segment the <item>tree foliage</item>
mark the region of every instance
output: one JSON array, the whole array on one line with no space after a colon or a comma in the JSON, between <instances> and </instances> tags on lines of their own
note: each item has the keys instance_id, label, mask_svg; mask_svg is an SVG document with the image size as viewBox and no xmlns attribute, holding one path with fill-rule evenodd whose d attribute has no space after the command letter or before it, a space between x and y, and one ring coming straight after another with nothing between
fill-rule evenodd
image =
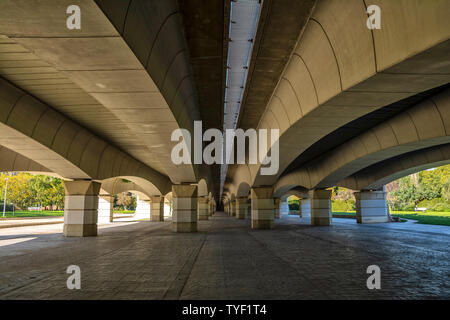
<instances>
[{"instance_id":1,"label":"tree foliage","mask_svg":"<svg viewBox=\"0 0 450 320\"><path fill-rule=\"evenodd\" d=\"M42 206L42 207L51 206L56 206L62 208L64 205L64 187L62 179L41 175L34 175L26 173L3 174L0 175L0 198L3 203L4 199L4 193L6 181L8 177L7 198L7 203L9 204L13 203L17 208L23 210L29 207Z\"/></svg>"},{"instance_id":2,"label":"tree foliage","mask_svg":"<svg viewBox=\"0 0 450 320\"><path fill-rule=\"evenodd\" d=\"M437 202L445 204L443 205L450 205L450 165L447 165L436 168L419 172L399 179L389 184L387 189L391 192L388 197L388 202L393 209L400 210L412 210L422 202L426 200L441 199Z\"/></svg>"}]
</instances>

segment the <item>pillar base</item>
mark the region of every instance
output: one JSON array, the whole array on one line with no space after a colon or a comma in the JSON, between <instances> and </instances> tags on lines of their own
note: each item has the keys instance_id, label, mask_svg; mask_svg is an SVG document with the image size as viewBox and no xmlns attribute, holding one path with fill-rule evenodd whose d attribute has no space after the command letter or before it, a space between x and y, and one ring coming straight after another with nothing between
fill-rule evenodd
<instances>
[{"instance_id":1,"label":"pillar base","mask_svg":"<svg viewBox=\"0 0 450 320\"><path fill-rule=\"evenodd\" d=\"M164 221L164 217L160 215L151 215L150 220L150 221L155 222L162 222Z\"/></svg>"},{"instance_id":2,"label":"pillar base","mask_svg":"<svg viewBox=\"0 0 450 320\"><path fill-rule=\"evenodd\" d=\"M197 232L197 223L195 222L173 222L172 225L172 231L180 233L188 233Z\"/></svg>"},{"instance_id":3,"label":"pillar base","mask_svg":"<svg viewBox=\"0 0 450 320\"><path fill-rule=\"evenodd\" d=\"M97 224L65 224L63 230L64 236L69 237L80 237L97 236Z\"/></svg>"},{"instance_id":4,"label":"pillar base","mask_svg":"<svg viewBox=\"0 0 450 320\"><path fill-rule=\"evenodd\" d=\"M312 217L311 220L311 225L316 226L330 226L332 223L331 218L325 217L327 218L319 217Z\"/></svg>"},{"instance_id":5,"label":"pillar base","mask_svg":"<svg viewBox=\"0 0 450 320\"><path fill-rule=\"evenodd\" d=\"M274 221L272 220L252 220L251 223L251 228L254 229L273 229L274 227Z\"/></svg>"}]
</instances>

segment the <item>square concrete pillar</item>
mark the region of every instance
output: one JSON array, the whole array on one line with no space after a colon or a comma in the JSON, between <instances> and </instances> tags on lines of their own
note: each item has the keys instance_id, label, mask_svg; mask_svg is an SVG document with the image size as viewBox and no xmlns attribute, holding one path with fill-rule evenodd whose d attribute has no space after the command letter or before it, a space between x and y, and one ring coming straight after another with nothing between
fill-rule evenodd
<instances>
[{"instance_id":1,"label":"square concrete pillar","mask_svg":"<svg viewBox=\"0 0 450 320\"><path fill-rule=\"evenodd\" d=\"M159 222L164 221L164 197L162 196L152 196L150 199L150 221L154 221Z\"/></svg>"},{"instance_id":2,"label":"square concrete pillar","mask_svg":"<svg viewBox=\"0 0 450 320\"><path fill-rule=\"evenodd\" d=\"M198 205L197 203L198 211L198 220L208 220L209 218L209 198L207 197L198 197Z\"/></svg>"},{"instance_id":3,"label":"square concrete pillar","mask_svg":"<svg viewBox=\"0 0 450 320\"><path fill-rule=\"evenodd\" d=\"M151 219L151 204L149 199L141 199L138 195L136 203L135 215L135 218L140 220L143 219Z\"/></svg>"},{"instance_id":4,"label":"square concrete pillar","mask_svg":"<svg viewBox=\"0 0 450 320\"><path fill-rule=\"evenodd\" d=\"M311 199L307 198L303 199L300 199L299 202L299 216L302 217L307 217L307 218L311 217Z\"/></svg>"},{"instance_id":5,"label":"square concrete pillar","mask_svg":"<svg viewBox=\"0 0 450 320\"><path fill-rule=\"evenodd\" d=\"M100 188L101 184L97 182L86 180L78 180L74 181L64 181L65 195L64 220L64 235L68 237L73 237L96 236L97 232L98 206Z\"/></svg>"},{"instance_id":6,"label":"square concrete pillar","mask_svg":"<svg viewBox=\"0 0 450 320\"><path fill-rule=\"evenodd\" d=\"M274 201L274 217L275 219L279 219L280 217L280 204L281 200L279 198L275 198L273 199Z\"/></svg>"},{"instance_id":7,"label":"square concrete pillar","mask_svg":"<svg viewBox=\"0 0 450 320\"><path fill-rule=\"evenodd\" d=\"M215 210L215 208L214 199L210 199L209 206L209 216L212 216L214 214Z\"/></svg>"},{"instance_id":8,"label":"square concrete pillar","mask_svg":"<svg viewBox=\"0 0 450 320\"><path fill-rule=\"evenodd\" d=\"M234 217L235 215L236 217L236 204L235 200L231 200L230 203L230 216Z\"/></svg>"},{"instance_id":9,"label":"square concrete pillar","mask_svg":"<svg viewBox=\"0 0 450 320\"><path fill-rule=\"evenodd\" d=\"M332 224L331 199L332 190L316 189L309 191L309 195L311 206L311 224L315 226L328 226Z\"/></svg>"},{"instance_id":10,"label":"square concrete pillar","mask_svg":"<svg viewBox=\"0 0 450 320\"><path fill-rule=\"evenodd\" d=\"M101 195L99 196L98 209L98 220L97 218L98 223L108 223L113 222L113 214L114 200L114 196L110 195Z\"/></svg>"},{"instance_id":11,"label":"square concrete pillar","mask_svg":"<svg viewBox=\"0 0 450 320\"><path fill-rule=\"evenodd\" d=\"M245 219L248 207L248 201L247 197L238 197L240 198L236 198L236 218L239 219Z\"/></svg>"},{"instance_id":12,"label":"square concrete pillar","mask_svg":"<svg viewBox=\"0 0 450 320\"><path fill-rule=\"evenodd\" d=\"M272 229L274 225L274 211L273 188L271 187L257 187L251 189L251 229Z\"/></svg>"},{"instance_id":13,"label":"square concrete pillar","mask_svg":"<svg viewBox=\"0 0 450 320\"><path fill-rule=\"evenodd\" d=\"M281 201L280 210L280 215L283 214L288 214L289 212L289 208L287 199L283 201Z\"/></svg>"},{"instance_id":14,"label":"square concrete pillar","mask_svg":"<svg viewBox=\"0 0 450 320\"><path fill-rule=\"evenodd\" d=\"M197 232L197 185L192 185L187 184L185 185L172 185L173 207L172 230L175 232Z\"/></svg>"},{"instance_id":15,"label":"square concrete pillar","mask_svg":"<svg viewBox=\"0 0 450 320\"><path fill-rule=\"evenodd\" d=\"M382 191L370 191L363 190L354 193L356 201L356 217L358 223L381 223L389 221L389 210L386 199L386 192L381 190Z\"/></svg>"}]
</instances>

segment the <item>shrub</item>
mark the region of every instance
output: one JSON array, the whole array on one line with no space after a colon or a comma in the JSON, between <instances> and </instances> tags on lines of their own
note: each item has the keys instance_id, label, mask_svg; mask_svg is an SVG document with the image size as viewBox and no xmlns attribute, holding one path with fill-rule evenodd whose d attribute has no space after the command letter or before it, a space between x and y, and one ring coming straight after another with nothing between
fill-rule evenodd
<instances>
[{"instance_id":1,"label":"shrub","mask_svg":"<svg viewBox=\"0 0 450 320\"><path fill-rule=\"evenodd\" d=\"M356 206L355 201L351 200L332 200L332 211L335 212L341 212L354 211L356 210Z\"/></svg>"},{"instance_id":2,"label":"shrub","mask_svg":"<svg viewBox=\"0 0 450 320\"><path fill-rule=\"evenodd\" d=\"M432 206L429 210L429 211L436 212L446 212L450 211L450 204L448 204L443 202L435 204L433 207Z\"/></svg>"},{"instance_id":3,"label":"shrub","mask_svg":"<svg viewBox=\"0 0 450 320\"><path fill-rule=\"evenodd\" d=\"M292 211L299 211L299 203L297 200L296 202L292 201L293 202L289 202L289 210Z\"/></svg>"}]
</instances>

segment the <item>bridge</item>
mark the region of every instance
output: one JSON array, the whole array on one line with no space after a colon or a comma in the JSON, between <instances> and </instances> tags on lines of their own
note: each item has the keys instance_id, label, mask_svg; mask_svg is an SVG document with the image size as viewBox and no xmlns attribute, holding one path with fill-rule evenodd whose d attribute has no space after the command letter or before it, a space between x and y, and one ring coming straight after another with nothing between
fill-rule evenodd
<instances>
[{"instance_id":1,"label":"bridge","mask_svg":"<svg viewBox=\"0 0 450 320\"><path fill-rule=\"evenodd\" d=\"M412 1L372 1L382 9L381 29L369 29L366 23L369 15L364 1L226 1L123 1L119 3L103 0L77 2L82 14L79 29L68 29L66 9L72 1L60 1L56 4L23 0L4 0L0 5L0 171L38 172L64 178L66 191L64 235L69 236L95 236L97 232L98 199L110 199L116 192L133 191L150 204L151 220L162 221L165 200L173 206L172 229L177 232L196 232L198 220L207 220L218 207L239 219L251 218L251 228L272 228L287 194L297 192L313 225L331 225L330 186L346 186L356 191L360 222L388 222L384 185L402 176L438 165L449 163L450 123L449 89L450 69L450 24L445 14L450 9L448 1L442 0L420 5ZM173 164L170 152L177 142L170 139L174 129L186 129L194 135L194 121L202 121L203 129L279 129L278 141L280 157L278 174L262 175L263 164Z\"/></svg>"},{"instance_id":2,"label":"bridge","mask_svg":"<svg viewBox=\"0 0 450 320\"><path fill-rule=\"evenodd\" d=\"M407 0L126 0L0 0L0 172L26 172L62 178L65 186L64 223L6 231L0 237L0 298L75 298L224 299L337 298L448 297L448 227L391 223L385 185L407 175L450 163L450 0L417 1ZM269 133L268 147L253 164L249 151L257 142L244 138L245 161L230 161L226 152L226 131L238 129ZM351 189L356 199L356 220L332 219L331 189L337 186ZM138 215L146 220L130 223L114 220L113 195L128 191L138 196ZM216 132L208 142L200 133L200 147L189 150L186 161L176 165L171 155L177 146L186 146L199 138L194 128L199 120L204 131ZM54 272L75 263L83 268L83 290L67 292L66 278ZM383 291L367 290L365 269L376 258L383 271ZM294 195L300 199L299 216L288 215L287 197ZM221 141L211 154L218 162L195 161L220 137ZM278 169L275 174L264 174L268 158ZM182 132L179 140L173 139L173 132ZM232 144L233 151L239 152L239 145Z\"/></svg>"}]
</instances>

